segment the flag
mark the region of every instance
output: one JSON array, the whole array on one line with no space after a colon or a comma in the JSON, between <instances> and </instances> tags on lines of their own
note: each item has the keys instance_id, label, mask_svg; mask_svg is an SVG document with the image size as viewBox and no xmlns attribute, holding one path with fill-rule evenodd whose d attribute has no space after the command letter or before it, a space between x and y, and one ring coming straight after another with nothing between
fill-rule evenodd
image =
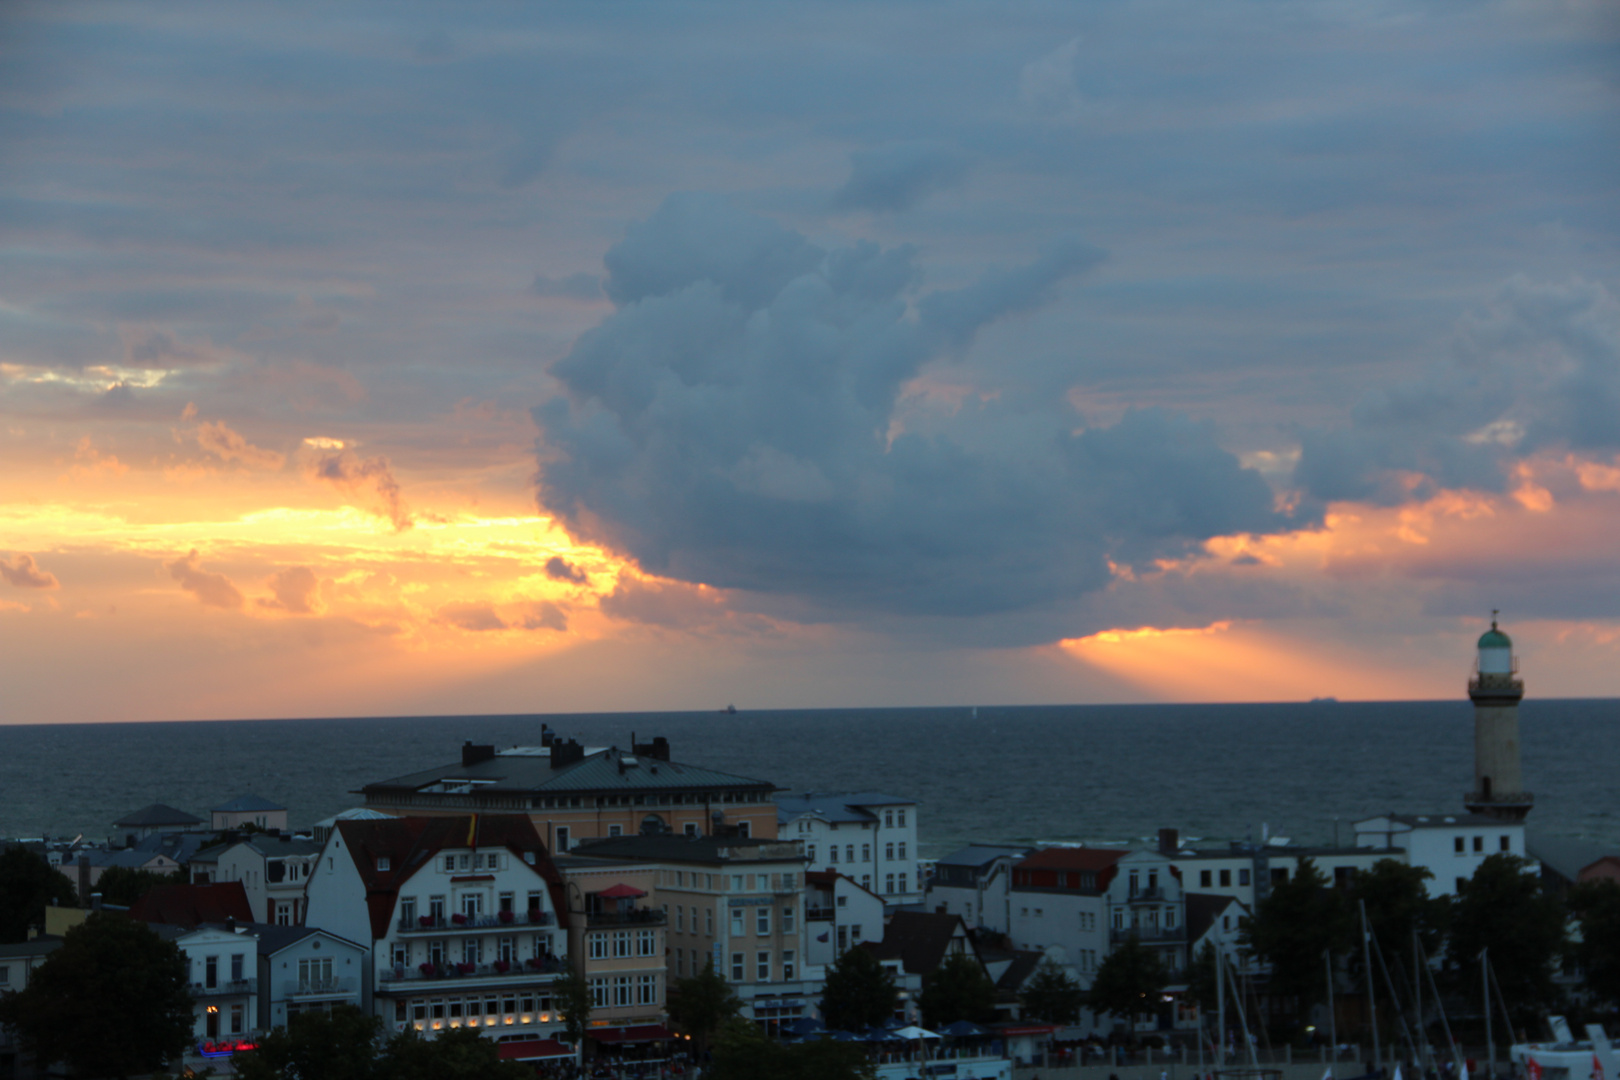
<instances>
[{"instance_id":1,"label":"flag","mask_svg":"<svg viewBox=\"0 0 1620 1080\"><path fill-rule=\"evenodd\" d=\"M1593 1057L1593 1065L1592 1080L1604 1080L1604 1072L1602 1064L1595 1051Z\"/></svg>"},{"instance_id":2,"label":"flag","mask_svg":"<svg viewBox=\"0 0 1620 1080\"><path fill-rule=\"evenodd\" d=\"M476 849L476 834L478 814L474 814L470 816L466 847Z\"/></svg>"},{"instance_id":3,"label":"flag","mask_svg":"<svg viewBox=\"0 0 1620 1080\"><path fill-rule=\"evenodd\" d=\"M1392 1080L1402 1080L1402 1074L1400 1065L1397 1063L1394 1071Z\"/></svg>"},{"instance_id":4,"label":"flag","mask_svg":"<svg viewBox=\"0 0 1620 1080\"><path fill-rule=\"evenodd\" d=\"M1459 1072L1459 1080L1468 1080L1468 1069L1467 1060L1461 1061ZM1532 1080L1539 1080L1539 1067L1536 1067L1538 1070L1537 1076L1532 1078Z\"/></svg>"},{"instance_id":5,"label":"flag","mask_svg":"<svg viewBox=\"0 0 1620 1080\"><path fill-rule=\"evenodd\" d=\"M830 931L828 932L824 932L818 936L816 940L823 943L829 941Z\"/></svg>"},{"instance_id":6,"label":"flag","mask_svg":"<svg viewBox=\"0 0 1620 1080\"><path fill-rule=\"evenodd\" d=\"M1333 1071L1330 1065L1325 1071L1322 1080L1333 1080Z\"/></svg>"},{"instance_id":7,"label":"flag","mask_svg":"<svg viewBox=\"0 0 1620 1080\"><path fill-rule=\"evenodd\" d=\"M1532 1058L1526 1058L1526 1073L1528 1080L1541 1080L1543 1068Z\"/></svg>"}]
</instances>

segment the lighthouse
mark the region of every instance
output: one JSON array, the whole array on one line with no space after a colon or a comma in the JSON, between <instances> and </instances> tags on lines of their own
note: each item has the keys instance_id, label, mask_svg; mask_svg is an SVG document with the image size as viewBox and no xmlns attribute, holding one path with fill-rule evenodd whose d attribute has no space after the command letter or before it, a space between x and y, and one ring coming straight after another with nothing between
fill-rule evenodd
<instances>
[{"instance_id":1,"label":"lighthouse","mask_svg":"<svg viewBox=\"0 0 1620 1080\"><path fill-rule=\"evenodd\" d=\"M1493 610L1491 628L1478 639L1477 669L1467 686L1475 711L1475 786L1465 801L1468 811L1511 821L1522 821L1533 806L1533 796L1523 790L1519 741L1518 705L1524 694L1523 682L1518 677L1511 639L1497 627L1497 612Z\"/></svg>"}]
</instances>

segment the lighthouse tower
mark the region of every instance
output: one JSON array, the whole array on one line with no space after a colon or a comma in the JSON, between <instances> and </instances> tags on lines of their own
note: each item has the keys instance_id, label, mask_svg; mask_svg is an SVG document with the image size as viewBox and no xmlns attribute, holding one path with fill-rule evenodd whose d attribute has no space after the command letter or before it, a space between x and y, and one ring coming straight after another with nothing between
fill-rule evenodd
<instances>
[{"instance_id":1,"label":"lighthouse tower","mask_svg":"<svg viewBox=\"0 0 1620 1080\"><path fill-rule=\"evenodd\" d=\"M1468 682L1469 695L1475 707L1475 787L1464 803L1469 811L1511 821L1522 821L1533 806L1533 797L1522 789L1517 705L1523 697L1523 681L1518 679L1511 639L1497 628L1496 614L1493 610L1491 628L1478 639L1477 674Z\"/></svg>"}]
</instances>

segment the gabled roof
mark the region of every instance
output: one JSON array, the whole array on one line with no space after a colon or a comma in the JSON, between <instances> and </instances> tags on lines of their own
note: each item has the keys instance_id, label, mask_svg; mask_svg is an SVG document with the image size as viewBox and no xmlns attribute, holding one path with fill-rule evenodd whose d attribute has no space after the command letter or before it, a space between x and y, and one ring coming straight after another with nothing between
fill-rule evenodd
<instances>
[{"instance_id":1,"label":"gabled roof","mask_svg":"<svg viewBox=\"0 0 1620 1080\"><path fill-rule=\"evenodd\" d=\"M554 770L549 757L498 753L493 757L470 764L455 763L366 785L361 792L367 795L417 791L445 781L474 781L476 792L535 795L597 791L617 793L695 789L736 790L741 788L775 790L769 782L690 765L626 753L611 747Z\"/></svg>"},{"instance_id":2,"label":"gabled roof","mask_svg":"<svg viewBox=\"0 0 1620 1080\"><path fill-rule=\"evenodd\" d=\"M1022 989L1023 985L1035 972L1045 957L1044 951L1018 950L1013 952L1011 961L996 982L997 990L1014 994Z\"/></svg>"},{"instance_id":3,"label":"gabled roof","mask_svg":"<svg viewBox=\"0 0 1620 1080\"><path fill-rule=\"evenodd\" d=\"M90 849L79 852L79 856L84 858L89 866L107 868L142 869L157 860L171 857L161 851L142 850L134 848L116 850Z\"/></svg>"},{"instance_id":4,"label":"gabled roof","mask_svg":"<svg viewBox=\"0 0 1620 1080\"><path fill-rule=\"evenodd\" d=\"M274 803L255 795L249 794L237 797L211 809L211 813L237 813L252 812L285 811L287 808Z\"/></svg>"},{"instance_id":5,"label":"gabled roof","mask_svg":"<svg viewBox=\"0 0 1620 1080\"><path fill-rule=\"evenodd\" d=\"M525 815L484 814L469 816L424 818L420 817L338 821L334 835L343 842L365 886L373 940L386 938L400 888L443 849L504 848L522 858L531 852L535 858L531 868L547 885L560 928L568 927L568 908L563 882L530 818ZM388 870L378 870L378 859L389 860Z\"/></svg>"},{"instance_id":6,"label":"gabled roof","mask_svg":"<svg viewBox=\"0 0 1620 1080\"><path fill-rule=\"evenodd\" d=\"M159 803L155 803L129 814L113 823L118 828L156 828L166 826L190 826L203 824L203 820L184 811Z\"/></svg>"},{"instance_id":7,"label":"gabled roof","mask_svg":"<svg viewBox=\"0 0 1620 1080\"><path fill-rule=\"evenodd\" d=\"M130 908L130 917L140 921L189 927L195 927L204 923L222 923L229 918L241 923L252 922L252 913L243 884L239 881L206 885L182 884L158 886L151 889Z\"/></svg>"},{"instance_id":8,"label":"gabled roof","mask_svg":"<svg viewBox=\"0 0 1620 1080\"><path fill-rule=\"evenodd\" d=\"M1015 869L1046 869L1100 872L1112 867L1131 852L1120 849L1102 849L1079 847L1051 847L1034 852L1015 864Z\"/></svg>"},{"instance_id":9,"label":"gabled roof","mask_svg":"<svg viewBox=\"0 0 1620 1080\"><path fill-rule=\"evenodd\" d=\"M1536 831L1526 836L1526 850L1528 854L1565 881L1573 883L1578 879L1581 871L1614 851L1612 846L1588 840L1550 835Z\"/></svg>"},{"instance_id":10,"label":"gabled roof","mask_svg":"<svg viewBox=\"0 0 1620 1080\"><path fill-rule=\"evenodd\" d=\"M196 854L210 838L210 834L198 832L153 832L142 838L133 846L133 850L164 854L181 864L188 864Z\"/></svg>"},{"instance_id":11,"label":"gabled roof","mask_svg":"<svg viewBox=\"0 0 1620 1080\"><path fill-rule=\"evenodd\" d=\"M250 928L258 937L258 951L261 956L271 956L312 936L318 935L353 946L364 951L366 946L349 940L322 928L307 926L292 926L262 923L252 924Z\"/></svg>"},{"instance_id":12,"label":"gabled roof","mask_svg":"<svg viewBox=\"0 0 1620 1080\"><path fill-rule=\"evenodd\" d=\"M1249 909L1240 901L1228 895L1187 892L1184 896L1185 910L1184 920L1188 942L1195 942L1209 930L1217 919L1235 904L1246 915Z\"/></svg>"},{"instance_id":13,"label":"gabled roof","mask_svg":"<svg viewBox=\"0 0 1620 1080\"><path fill-rule=\"evenodd\" d=\"M951 941L959 937L965 939L968 951L977 958L977 951L960 916L945 913L898 910L890 919L881 942L866 942L862 944L880 960L899 960L904 970L912 974L928 974L936 970L945 958Z\"/></svg>"}]
</instances>

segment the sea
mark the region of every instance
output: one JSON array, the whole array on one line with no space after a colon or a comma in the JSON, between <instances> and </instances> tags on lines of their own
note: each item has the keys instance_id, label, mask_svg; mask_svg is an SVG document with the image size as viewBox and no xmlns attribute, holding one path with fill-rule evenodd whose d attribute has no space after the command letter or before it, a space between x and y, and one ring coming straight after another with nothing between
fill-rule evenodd
<instances>
[{"instance_id":1,"label":"sea","mask_svg":"<svg viewBox=\"0 0 1620 1080\"><path fill-rule=\"evenodd\" d=\"M205 818L210 807L248 792L287 806L296 829L363 802L357 791L365 784L458 761L463 741L504 746L538 744L542 724L589 745L619 745L662 735L670 739L673 759L767 781L793 791L876 791L917 800L920 855L935 858L969 842L1140 844L1170 826L1184 839L1208 843L1281 836L1299 845L1353 843L1351 822L1379 813L1456 813L1472 783L1472 706L1457 702L1034 706L380 717L0 726L0 837L110 837L115 819L157 801ZM1620 846L1620 700L1526 700L1520 711L1524 780L1535 796L1531 829Z\"/></svg>"}]
</instances>

